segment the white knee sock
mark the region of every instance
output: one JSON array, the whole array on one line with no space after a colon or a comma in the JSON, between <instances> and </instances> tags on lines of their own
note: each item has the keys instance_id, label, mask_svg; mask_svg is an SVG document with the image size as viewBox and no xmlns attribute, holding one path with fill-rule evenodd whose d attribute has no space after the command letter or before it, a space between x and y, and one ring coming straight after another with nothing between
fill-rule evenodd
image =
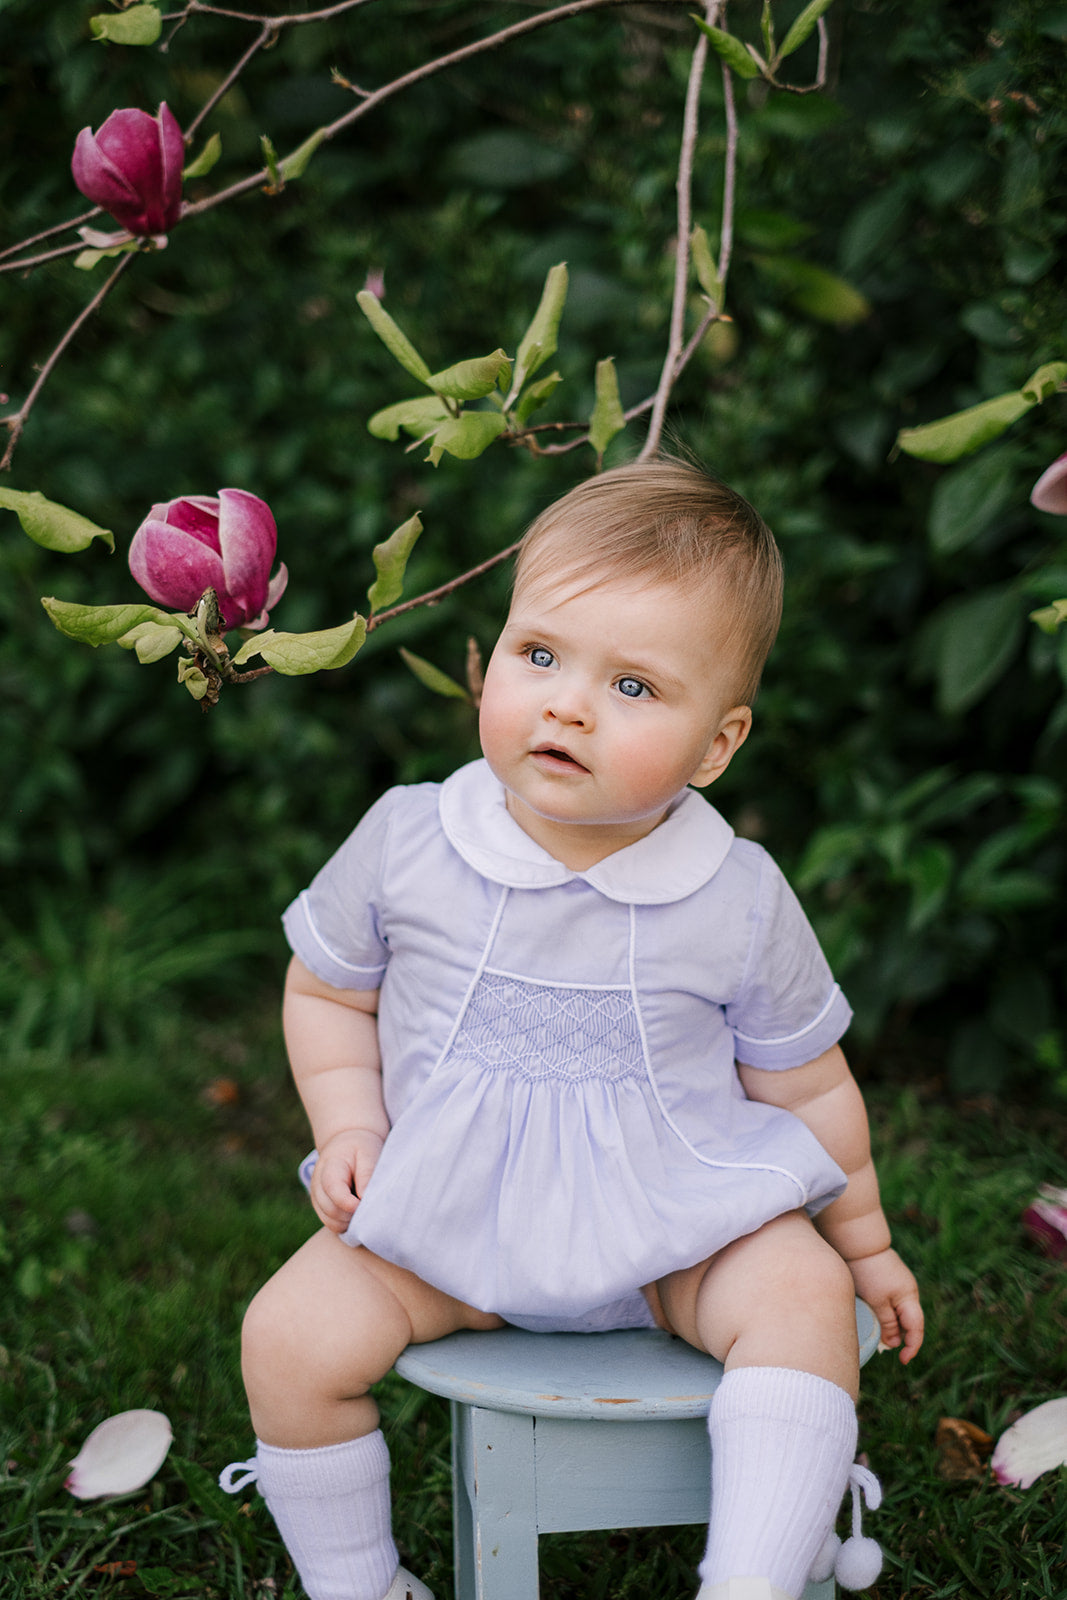
<instances>
[{"instance_id":1,"label":"white knee sock","mask_svg":"<svg viewBox=\"0 0 1067 1600\"><path fill-rule=\"evenodd\" d=\"M257 1442L256 1463L259 1489L268 1505L310 1600L384 1600L400 1564L391 1532L388 1449L380 1429L371 1434L346 1443L312 1449L282 1449Z\"/></svg>"},{"instance_id":2,"label":"white knee sock","mask_svg":"<svg viewBox=\"0 0 1067 1600\"><path fill-rule=\"evenodd\" d=\"M712 1456L712 1502L707 1551L698 1571L706 1587L734 1578L759 1576L790 1596L801 1596L813 1562L831 1527L846 1488L857 1437L856 1409L849 1395L833 1383L809 1373L777 1368L747 1367L728 1371L713 1399L709 1415Z\"/></svg>"}]
</instances>

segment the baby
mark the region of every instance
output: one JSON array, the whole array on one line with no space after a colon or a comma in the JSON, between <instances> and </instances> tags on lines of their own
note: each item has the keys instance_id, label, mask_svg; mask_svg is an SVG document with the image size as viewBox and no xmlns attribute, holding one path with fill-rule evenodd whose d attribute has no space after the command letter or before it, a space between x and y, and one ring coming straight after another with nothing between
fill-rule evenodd
<instances>
[{"instance_id":1,"label":"baby","mask_svg":"<svg viewBox=\"0 0 1067 1600\"><path fill-rule=\"evenodd\" d=\"M855 1455L858 1359L854 1295L874 1308L884 1342L910 1361L923 1340L917 1283L892 1248L872 1162L864 1104L838 1043L851 1017L797 901L763 848L741 839L702 797L747 739L758 681L781 616L781 562L770 532L743 498L691 465L664 460L610 470L574 489L533 523L520 549L511 611L487 669L479 721L483 757L444 782L393 789L377 803L284 917L293 953L283 1008L288 1051L318 1149L310 1196L323 1226L256 1296L245 1318L243 1368L258 1445L254 1471L311 1600L432 1600L425 1585L399 1567L390 1521L387 1451L370 1391L405 1347L463 1329L595 1330L661 1326L721 1360L727 1371L710 1410L715 1495L698 1600L796 1600L828 1535Z\"/></svg>"}]
</instances>

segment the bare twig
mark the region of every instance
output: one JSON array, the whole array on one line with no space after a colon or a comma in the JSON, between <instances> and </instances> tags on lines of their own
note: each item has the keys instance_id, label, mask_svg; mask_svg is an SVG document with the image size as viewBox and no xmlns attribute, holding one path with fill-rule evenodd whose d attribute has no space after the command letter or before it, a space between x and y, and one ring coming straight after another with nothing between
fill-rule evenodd
<instances>
[{"instance_id":1,"label":"bare twig","mask_svg":"<svg viewBox=\"0 0 1067 1600\"><path fill-rule=\"evenodd\" d=\"M701 32L694 49L690 69L684 113L683 132L676 185L678 201L675 272L668 343L659 384L654 399L647 437L638 459L645 460L655 455L659 447L668 401L679 372L682 353L690 253L692 173L699 122L699 102L708 48L708 38ZM715 23L723 0L707 0L705 11L709 23Z\"/></svg>"},{"instance_id":2,"label":"bare twig","mask_svg":"<svg viewBox=\"0 0 1067 1600\"><path fill-rule=\"evenodd\" d=\"M18 244L0 250L0 261L22 250L30 248L46 239L68 230L82 225L101 213L102 207L96 206L90 210L66 222L54 225L29 238L23 240ZM34 261L16 263L17 266L34 265ZM49 259L46 256L38 259Z\"/></svg>"},{"instance_id":3,"label":"bare twig","mask_svg":"<svg viewBox=\"0 0 1067 1600\"><path fill-rule=\"evenodd\" d=\"M586 12L627 4L631 0L568 0L568 2L509 26L485 38L476 40L423 64L367 95L359 104L320 130L322 142L328 142L384 102L421 81L491 49L495 49L531 32ZM198 215L270 181L270 171L264 167L230 187L187 207L184 216ZM681 0L654 0L656 4L677 5ZM284 168L284 158L277 163Z\"/></svg>"},{"instance_id":4,"label":"bare twig","mask_svg":"<svg viewBox=\"0 0 1067 1600\"><path fill-rule=\"evenodd\" d=\"M516 552L521 541L517 541L481 563L435 589L424 594L372 615L367 622L367 632L372 631L383 622L420 606L431 606L437 604L460 587L477 578L502 563Z\"/></svg>"},{"instance_id":5,"label":"bare twig","mask_svg":"<svg viewBox=\"0 0 1067 1600\"><path fill-rule=\"evenodd\" d=\"M19 410L0 419L9 428L10 438L0 464L0 471L9 469L16 445L35 402L62 354L82 326L98 308L134 259L134 255L128 253L119 262L101 288L68 328L41 369L37 379Z\"/></svg>"}]
</instances>

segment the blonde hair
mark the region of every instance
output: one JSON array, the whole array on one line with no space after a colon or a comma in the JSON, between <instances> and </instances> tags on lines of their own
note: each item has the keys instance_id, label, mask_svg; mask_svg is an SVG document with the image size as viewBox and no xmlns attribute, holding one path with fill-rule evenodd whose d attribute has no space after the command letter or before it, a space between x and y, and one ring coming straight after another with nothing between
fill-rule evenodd
<instances>
[{"instance_id":1,"label":"blonde hair","mask_svg":"<svg viewBox=\"0 0 1067 1600\"><path fill-rule=\"evenodd\" d=\"M693 464L663 457L647 462L624 465L586 480L545 510L527 529L516 559L515 586L557 580L561 575L590 580L640 580L678 585L724 605L728 621L727 648L735 655L739 703L752 702L781 618L783 580L781 556L769 528L742 495Z\"/></svg>"}]
</instances>

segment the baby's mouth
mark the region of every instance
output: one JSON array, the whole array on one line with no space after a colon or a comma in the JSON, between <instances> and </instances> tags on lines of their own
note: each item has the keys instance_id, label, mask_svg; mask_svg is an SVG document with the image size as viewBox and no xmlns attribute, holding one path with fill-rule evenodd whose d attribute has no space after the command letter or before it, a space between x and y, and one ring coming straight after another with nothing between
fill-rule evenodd
<instances>
[{"instance_id":1,"label":"baby's mouth","mask_svg":"<svg viewBox=\"0 0 1067 1600\"><path fill-rule=\"evenodd\" d=\"M546 758L550 761L555 762L571 767L576 770L581 771L587 770L579 761L568 752L560 748L546 744L536 748L532 753L536 757Z\"/></svg>"}]
</instances>

